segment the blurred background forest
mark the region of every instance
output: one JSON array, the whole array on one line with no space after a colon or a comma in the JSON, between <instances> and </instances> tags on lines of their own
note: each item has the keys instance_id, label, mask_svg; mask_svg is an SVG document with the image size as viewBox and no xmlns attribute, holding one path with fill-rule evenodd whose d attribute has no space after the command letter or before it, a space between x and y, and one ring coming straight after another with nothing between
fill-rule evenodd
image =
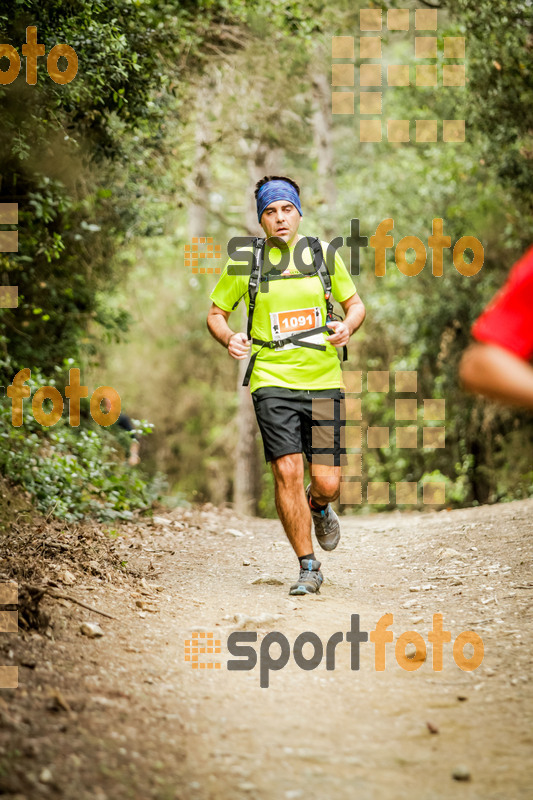
<instances>
[{"instance_id":1,"label":"blurred background forest","mask_svg":"<svg viewBox=\"0 0 533 800\"><path fill-rule=\"evenodd\" d=\"M73 518L85 513L123 516L148 505L166 481L167 502L236 502L238 508L273 516L273 490L235 362L208 334L205 320L216 275L193 274L184 262L184 249L193 237L209 236L224 249L231 236L262 235L254 213L253 185L264 174L290 174L301 186L304 218L299 232L329 240L350 234L350 219L359 218L361 234L370 237L382 219L394 218L394 241L411 234L427 242L434 218L442 218L453 245L463 234L478 237L485 249L485 265L475 277L460 276L445 250L443 278L432 276L430 255L424 270L414 278L399 273L390 249L385 277L374 276L374 250L361 250L361 274L354 280L368 311L363 328L352 338L346 370L417 370L420 415L424 397L446 399L446 448L384 449L364 452L365 479L380 481L446 480L448 507L522 498L532 494L532 422L530 416L466 396L458 384L457 363L468 342L471 324L533 237L533 21L531 4L525 0L441 0L441 4L397 2L194 0L179 3L150 0L83 0L77 3L0 2L0 39L21 51L28 25L35 25L47 52L57 43L69 43L79 55L79 73L68 86L52 83L41 58L37 86L27 85L22 74L10 85L0 86L0 200L19 203L19 253L0 255L1 284L19 286L19 308L0 310L0 383L7 387L18 369L32 368L32 388L49 383L64 389L69 367L78 366L90 393L99 385L115 386L129 415L153 423L153 433L143 436L141 470L124 466L110 433L87 423L77 432L64 421L47 431L33 420L26 400L24 427L12 428L10 401L2 397L0 470L34 494L40 507ZM466 119L465 143L421 143L359 143L359 115L331 115L331 36L355 36L357 88L359 9L439 8L439 55L444 35L466 37L466 87L383 87L383 119ZM363 425L395 427L393 394L363 393ZM383 33L383 63L415 63L413 24L409 32Z\"/></svg>"}]
</instances>

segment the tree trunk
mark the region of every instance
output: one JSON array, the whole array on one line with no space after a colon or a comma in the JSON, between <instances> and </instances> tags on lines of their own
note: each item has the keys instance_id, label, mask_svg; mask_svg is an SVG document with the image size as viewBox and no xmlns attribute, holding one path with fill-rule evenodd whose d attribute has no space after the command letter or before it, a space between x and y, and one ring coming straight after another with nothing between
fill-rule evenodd
<instances>
[{"instance_id":1,"label":"tree trunk","mask_svg":"<svg viewBox=\"0 0 533 800\"><path fill-rule=\"evenodd\" d=\"M332 140L330 103L331 91L325 73L317 74L313 76L312 80L315 109L313 116L313 125L315 148L317 156L317 170L320 180L321 194L326 208L324 233L329 241L339 233L335 215L336 209L336 189L334 167L334 156Z\"/></svg>"},{"instance_id":2,"label":"tree trunk","mask_svg":"<svg viewBox=\"0 0 533 800\"><path fill-rule=\"evenodd\" d=\"M207 236L208 207L209 195L209 164L210 160L209 145L209 127L205 111L207 98L205 89L199 89L198 96L195 135L195 165L192 177L192 202L189 208L189 238Z\"/></svg>"}]
</instances>

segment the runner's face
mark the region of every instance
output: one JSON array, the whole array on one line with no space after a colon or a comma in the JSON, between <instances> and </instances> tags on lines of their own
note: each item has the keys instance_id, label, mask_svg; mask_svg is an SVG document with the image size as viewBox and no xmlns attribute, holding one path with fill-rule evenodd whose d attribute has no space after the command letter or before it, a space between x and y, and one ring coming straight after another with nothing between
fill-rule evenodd
<instances>
[{"instance_id":1,"label":"runner's face","mask_svg":"<svg viewBox=\"0 0 533 800\"><path fill-rule=\"evenodd\" d=\"M285 242L290 243L296 238L301 218L297 209L291 202L284 200L280 200L269 204L261 216L261 224L267 237L275 236L284 240Z\"/></svg>"}]
</instances>

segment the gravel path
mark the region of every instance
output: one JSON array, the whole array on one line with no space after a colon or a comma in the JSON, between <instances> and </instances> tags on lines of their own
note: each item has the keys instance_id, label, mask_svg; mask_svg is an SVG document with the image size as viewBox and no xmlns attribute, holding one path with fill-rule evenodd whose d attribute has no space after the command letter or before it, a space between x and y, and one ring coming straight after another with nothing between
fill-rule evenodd
<instances>
[{"instance_id":1,"label":"gravel path","mask_svg":"<svg viewBox=\"0 0 533 800\"><path fill-rule=\"evenodd\" d=\"M126 561L130 575L93 565L89 575L59 556L50 561L43 579L116 617L112 621L64 600L43 600L52 619L46 633L3 634L2 664L19 664L19 688L0 693L0 795L19 800L45 797L72 800L204 800L217 798L403 800L463 799L515 800L533 798L531 645L533 579L531 569L533 500L439 513L400 513L342 518L342 540L336 552L323 554L324 587L317 597L289 598L287 586L297 578L296 562L278 522L240 517L213 509L171 512L158 522L102 530L114 549L115 562ZM359 669L352 669L357 647L345 639L357 614L361 630L370 634L384 614L392 615L393 642L385 644L385 669L376 672L374 642L361 642ZM477 670L464 671L454 662L453 643L462 631L474 631L484 644L484 658ZM249 645L259 657L253 670L229 670L228 636L235 631L258 635ZM443 645L442 671L433 670L433 649L428 637L434 614L441 614L452 641ZM221 665L195 668L184 657L184 642L220 640L220 654L198 654L198 661ZM282 654L273 632L284 635L289 650L284 668L266 670L268 652L273 662ZM336 631L344 634L335 649L334 669L326 669L327 642ZM80 633L82 621L97 623L105 635L92 639ZM407 631L418 632L418 649L397 639ZM295 640L306 631L316 635L294 655ZM469 658L475 650L467 643L463 654Z\"/></svg>"}]
</instances>

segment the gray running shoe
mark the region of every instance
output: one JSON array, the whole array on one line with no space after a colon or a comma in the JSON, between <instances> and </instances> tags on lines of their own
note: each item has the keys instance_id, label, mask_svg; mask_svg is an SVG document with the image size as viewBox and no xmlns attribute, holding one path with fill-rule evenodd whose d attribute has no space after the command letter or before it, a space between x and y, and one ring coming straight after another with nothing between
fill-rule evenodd
<instances>
[{"instance_id":1,"label":"gray running shoe","mask_svg":"<svg viewBox=\"0 0 533 800\"><path fill-rule=\"evenodd\" d=\"M320 570L321 562L310 559L304 559L301 563L300 573L298 581L290 587L290 595L300 595L314 593L318 593L323 581L323 576Z\"/></svg>"},{"instance_id":2,"label":"gray running shoe","mask_svg":"<svg viewBox=\"0 0 533 800\"><path fill-rule=\"evenodd\" d=\"M329 504L323 511L315 511L309 506L314 524L314 529L317 540L322 549L329 551L334 550L337 546L340 540L340 525L338 517ZM310 483L306 489L306 495L309 504L310 490Z\"/></svg>"}]
</instances>

